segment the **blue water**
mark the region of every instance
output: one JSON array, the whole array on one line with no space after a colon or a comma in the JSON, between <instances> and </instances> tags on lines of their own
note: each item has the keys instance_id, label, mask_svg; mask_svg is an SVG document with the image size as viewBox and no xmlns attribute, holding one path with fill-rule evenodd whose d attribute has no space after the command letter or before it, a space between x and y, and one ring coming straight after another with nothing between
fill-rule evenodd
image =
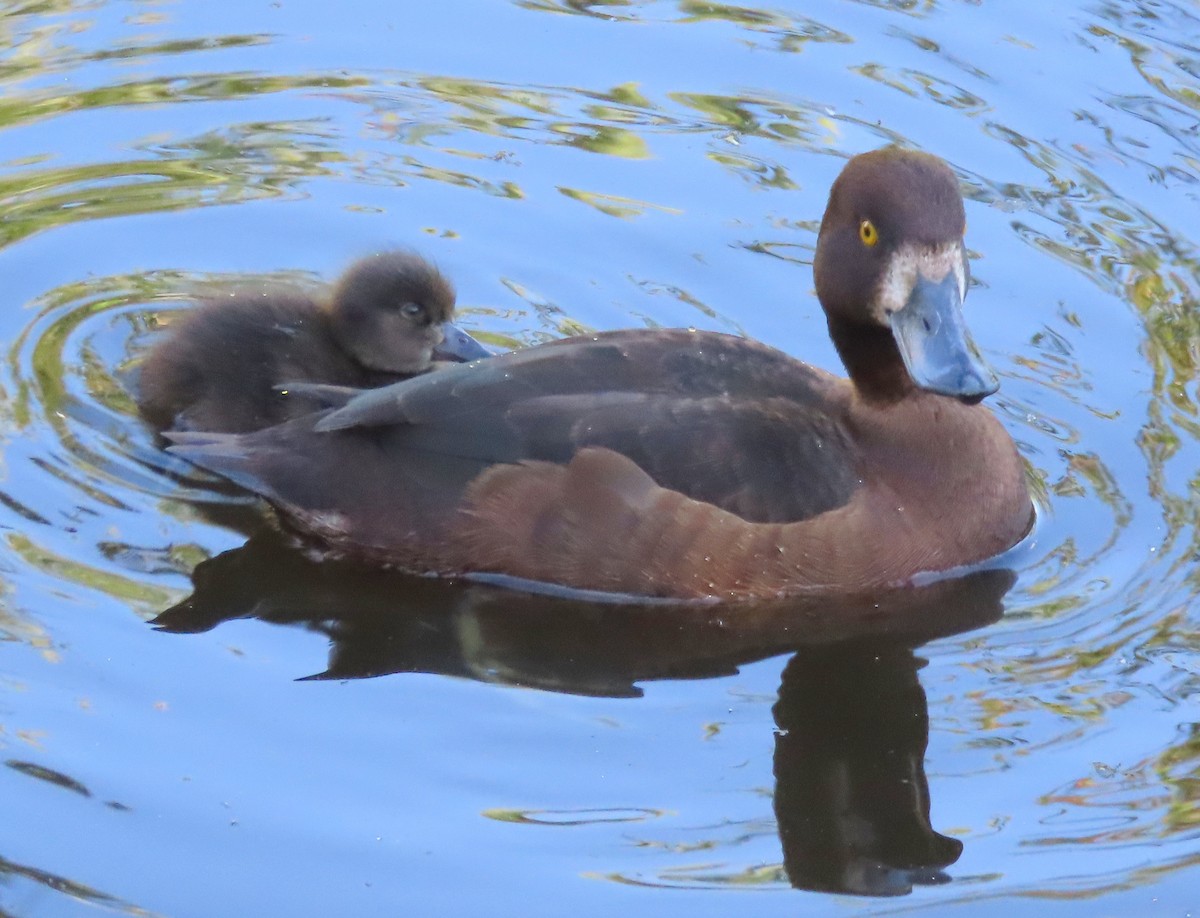
<instances>
[{"instance_id":1,"label":"blue water","mask_svg":"<svg viewBox=\"0 0 1200 918\"><path fill-rule=\"evenodd\" d=\"M0 405L0 913L15 915L160 914L690 915L1044 911L1083 915L1187 915L1200 907L1200 684L1197 557L1200 132L1200 12L1180 2L851 0L744 7L687 1L457 0L417 5L16 0L0 5ZM963 180L974 281L966 317L1004 387L991 402L1026 456L1042 513L1035 537L965 592L883 600L880 609L634 610L310 565L271 538L253 501L163 455L134 412L126 384L155 329L197 293L259 276L316 284L366 252L404 244L430 255L457 284L463 324L496 347L522 346L588 329L685 325L748 334L825 368L839 369L812 292L811 253L829 185L848 156L892 141L941 154Z\"/></svg>"}]
</instances>

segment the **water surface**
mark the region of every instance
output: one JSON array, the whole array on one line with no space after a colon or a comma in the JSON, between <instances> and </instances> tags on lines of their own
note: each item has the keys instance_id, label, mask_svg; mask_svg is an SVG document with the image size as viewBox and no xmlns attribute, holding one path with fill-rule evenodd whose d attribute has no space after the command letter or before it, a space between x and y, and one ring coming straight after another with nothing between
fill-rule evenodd
<instances>
[{"instance_id":1,"label":"water surface","mask_svg":"<svg viewBox=\"0 0 1200 918\"><path fill-rule=\"evenodd\" d=\"M1197 562L1200 14L1181 2L875 0L742 6L675 0L455 0L434 4L0 1L0 342L0 760L0 910L8 914L432 914L719 915L971 910L972 915L1051 907L1073 914L1181 915L1200 905L1200 684ZM465 325L497 347L522 346L589 329L684 325L752 335L825 368L838 369L812 289L811 256L828 186L849 155L894 141L944 156L963 181L973 262L967 319L1004 385L991 402L1027 457L1042 513L1036 536L993 573L863 608L810 607L682 614L586 605L309 564L269 536L253 501L163 455L134 414L126 383L154 330L197 293L260 277L317 284L365 252L402 244L429 254L457 282Z\"/></svg>"}]
</instances>

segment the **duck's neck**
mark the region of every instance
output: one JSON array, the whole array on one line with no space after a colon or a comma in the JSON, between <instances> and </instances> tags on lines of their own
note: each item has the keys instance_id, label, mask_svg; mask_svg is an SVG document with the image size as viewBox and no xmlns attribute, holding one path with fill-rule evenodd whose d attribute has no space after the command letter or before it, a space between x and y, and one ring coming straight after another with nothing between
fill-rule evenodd
<instances>
[{"instance_id":1,"label":"duck's neck","mask_svg":"<svg viewBox=\"0 0 1200 918\"><path fill-rule=\"evenodd\" d=\"M831 317L828 321L830 336L856 390L863 399L870 402L891 402L910 396L917 388L908 373L890 330L879 326L853 323Z\"/></svg>"}]
</instances>

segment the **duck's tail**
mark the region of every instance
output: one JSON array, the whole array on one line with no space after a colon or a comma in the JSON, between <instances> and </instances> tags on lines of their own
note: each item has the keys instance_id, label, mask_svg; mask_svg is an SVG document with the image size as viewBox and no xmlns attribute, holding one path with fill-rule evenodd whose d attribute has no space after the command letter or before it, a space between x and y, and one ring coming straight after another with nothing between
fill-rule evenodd
<instances>
[{"instance_id":1,"label":"duck's tail","mask_svg":"<svg viewBox=\"0 0 1200 918\"><path fill-rule=\"evenodd\" d=\"M199 467L217 474L242 487L268 498L273 497L273 490L254 470L252 454L245 441L247 436L240 434L172 430L163 432L162 436L172 444L166 450Z\"/></svg>"}]
</instances>

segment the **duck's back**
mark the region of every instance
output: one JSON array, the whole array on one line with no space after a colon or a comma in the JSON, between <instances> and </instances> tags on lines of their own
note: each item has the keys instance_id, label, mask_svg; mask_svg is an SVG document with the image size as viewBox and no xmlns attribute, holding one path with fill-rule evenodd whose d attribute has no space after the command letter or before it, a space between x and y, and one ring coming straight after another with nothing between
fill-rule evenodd
<instances>
[{"instance_id":1,"label":"duck's back","mask_svg":"<svg viewBox=\"0 0 1200 918\"><path fill-rule=\"evenodd\" d=\"M144 417L158 430L183 429L223 432L244 432L268 427L321 407L310 399L276 391L277 384L293 380L362 387L391 383L398 377L365 369L349 357L333 338L327 317L317 302L299 291L235 292L226 299L206 301L179 319L145 359L138 384L140 408Z\"/></svg>"},{"instance_id":2,"label":"duck's back","mask_svg":"<svg viewBox=\"0 0 1200 918\"><path fill-rule=\"evenodd\" d=\"M183 440L183 454L269 497L290 516L331 543L414 567L444 568L440 543L451 535L487 498L491 469L566 465L582 453L620 456L636 474L625 475L607 465L573 464L581 493L636 492L644 479L750 523L784 523L807 519L846 504L860 485L857 453L841 422L848 386L759 343L719 334L663 330L619 332L572 339L449 369L357 396L344 408L323 418L307 417L247 437ZM507 532L538 516L531 503L511 516Z\"/></svg>"}]
</instances>

